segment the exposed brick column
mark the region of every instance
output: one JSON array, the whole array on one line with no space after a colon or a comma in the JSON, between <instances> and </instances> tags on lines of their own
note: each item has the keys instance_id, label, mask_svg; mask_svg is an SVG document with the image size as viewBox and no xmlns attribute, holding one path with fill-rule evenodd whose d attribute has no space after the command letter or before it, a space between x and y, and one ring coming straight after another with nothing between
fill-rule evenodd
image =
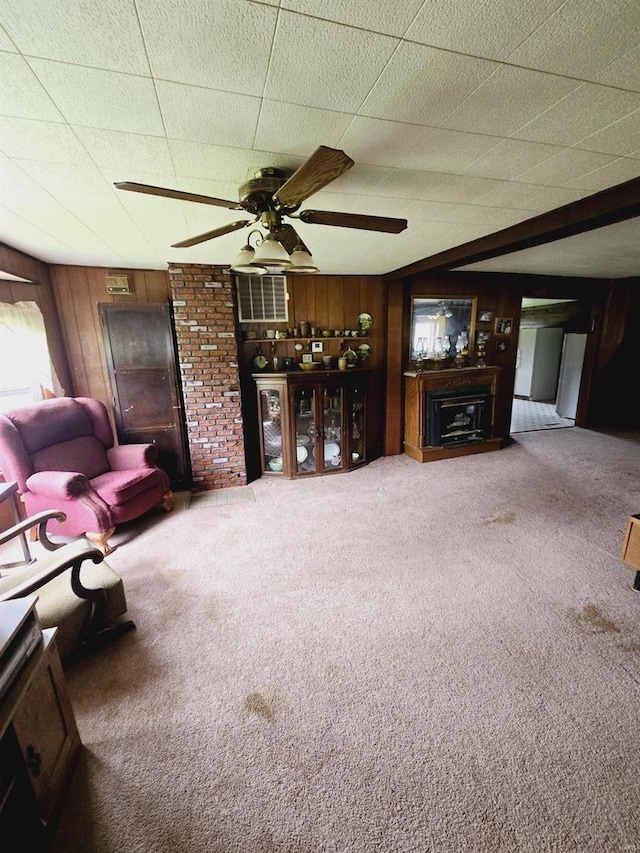
<instances>
[{"instance_id":1,"label":"exposed brick column","mask_svg":"<svg viewBox=\"0 0 640 853\"><path fill-rule=\"evenodd\" d=\"M246 475L236 333L235 301L231 276L222 267L200 264L185 265L169 264L178 353L180 365L194 490L208 490L247 484Z\"/></svg>"}]
</instances>

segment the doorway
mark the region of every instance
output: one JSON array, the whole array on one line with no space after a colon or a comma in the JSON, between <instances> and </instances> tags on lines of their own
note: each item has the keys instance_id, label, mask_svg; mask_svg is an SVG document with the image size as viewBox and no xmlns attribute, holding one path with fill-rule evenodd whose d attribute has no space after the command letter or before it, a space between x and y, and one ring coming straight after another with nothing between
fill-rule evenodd
<instances>
[{"instance_id":1,"label":"doorway","mask_svg":"<svg viewBox=\"0 0 640 853\"><path fill-rule=\"evenodd\" d=\"M522 301L518 340L510 434L532 431L573 427L575 422L587 334L589 306L577 300L524 297Z\"/></svg>"}]
</instances>

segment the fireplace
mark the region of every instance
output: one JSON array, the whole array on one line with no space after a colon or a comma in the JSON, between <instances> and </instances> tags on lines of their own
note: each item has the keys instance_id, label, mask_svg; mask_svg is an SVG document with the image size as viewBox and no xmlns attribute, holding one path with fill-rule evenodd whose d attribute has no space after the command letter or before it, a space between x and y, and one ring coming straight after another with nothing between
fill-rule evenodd
<instances>
[{"instance_id":1,"label":"fireplace","mask_svg":"<svg viewBox=\"0 0 640 853\"><path fill-rule=\"evenodd\" d=\"M491 395L488 387L477 387L453 394L449 391L425 392L425 445L435 447L448 447L461 446L483 442L489 437L491 426Z\"/></svg>"},{"instance_id":2,"label":"fireplace","mask_svg":"<svg viewBox=\"0 0 640 853\"><path fill-rule=\"evenodd\" d=\"M502 439L496 434L495 405L498 389L499 366L479 365L426 371L406 371L405 376L405 405L404 452L421 463L501 449Z\"/></svg>"}]
</instances>

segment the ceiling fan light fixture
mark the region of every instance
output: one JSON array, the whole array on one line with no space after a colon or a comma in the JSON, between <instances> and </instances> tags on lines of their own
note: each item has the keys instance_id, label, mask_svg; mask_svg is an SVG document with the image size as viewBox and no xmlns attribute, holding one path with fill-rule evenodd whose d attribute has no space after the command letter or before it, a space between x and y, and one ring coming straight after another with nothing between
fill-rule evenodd
<instances>
[{"instance_id":1,"label":"ceiling fan light fixture","mask_svg":"<svg viewBox=\"0 0 640 853\"><path fill-rule=\"evenodd\" d=\"M291 273L314 273L318 272L318 268L315 264L311 255L302 245L297 245L290 256L291 264L287 271Z\"/></svg>"}]
</instances>

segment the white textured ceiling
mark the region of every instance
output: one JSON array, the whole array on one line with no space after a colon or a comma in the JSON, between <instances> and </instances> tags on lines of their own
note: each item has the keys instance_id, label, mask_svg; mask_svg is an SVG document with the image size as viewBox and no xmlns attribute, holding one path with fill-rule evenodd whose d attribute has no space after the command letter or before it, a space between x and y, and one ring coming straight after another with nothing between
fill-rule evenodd
<instances>
[{"instance_id":1,"label":"white textured ceiling","mask_svg":"<svg viewBox=\"0 0 640 853\"><path fill-rule=\"evenodd\" d=\"M113 182L135 181L236 200L238 186L262 166L298 167L320 144L344 149L357 164L302 207L408 218L409 227L400 235L383 235L341 228L294 223L324 273L384 273L640 176L640 5L637 0L389 0L264 0L4 0L0 38L0 119L1 241L52 263L162 269L171 261L230 264L245 239L242 230L187 249L171 249L170 244L236 220L239 213L216 207L118 191Z\"/></svg>"}]
</instances>

